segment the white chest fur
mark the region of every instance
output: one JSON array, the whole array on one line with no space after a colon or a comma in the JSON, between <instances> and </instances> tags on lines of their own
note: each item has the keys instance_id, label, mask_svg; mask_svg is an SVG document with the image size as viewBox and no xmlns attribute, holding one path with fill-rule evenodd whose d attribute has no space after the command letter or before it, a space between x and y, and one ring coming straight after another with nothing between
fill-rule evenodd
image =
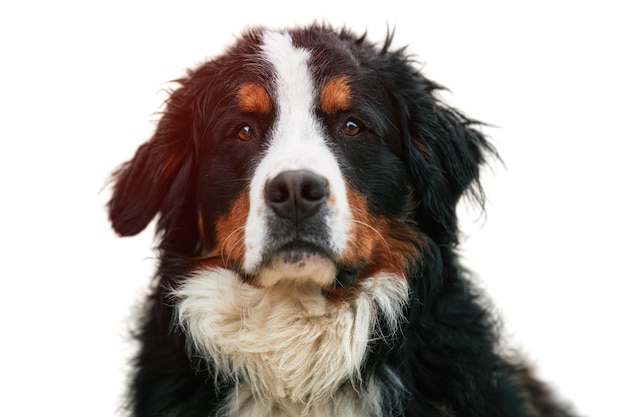
<instances>
[{"instance_id":1,"label":"white chest fur","mask_svg":"<svg viewBox=\"0 0 626 417\"><path fill-rule=\"evenodd\" d=\"M376 390L373 381L362 381L360 370L371 338L389 336L379 334L377 323L382 319L393 332L401 318L402 308L408 297L407 281L396 275L382 273L361 282L356 295L348 301L330 302L315 285L280 283L273 287L260 289L243 283L232 271L221 269L200 271L189 277L181 288L174 292L180 322L197 349L212 363L219 374L233 379L237 387L228 402L226 414L264 416L335 415L338 407L348 415L365 416L375 411ZM357 399L361 390L367 390L369 401Z\"/></svg>"}]
</instances>

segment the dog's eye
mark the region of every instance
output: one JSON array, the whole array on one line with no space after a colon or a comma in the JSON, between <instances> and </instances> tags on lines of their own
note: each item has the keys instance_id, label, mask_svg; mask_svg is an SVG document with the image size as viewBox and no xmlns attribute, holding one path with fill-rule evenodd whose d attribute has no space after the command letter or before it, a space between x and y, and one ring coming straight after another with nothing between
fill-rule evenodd
<instances>
[{"instance_id":1,"label":"dog's eye","mask_svg":"<svg viewBox=\"0 0 626 417\"><path fill-rule=\"evenodd\" d=\"M256 136L255 132L254 131L250 125L242 125L237 128L236 135L238 139L244 141L248 141L255 138Z\"/></svg>"},{"instance_id":2,"label":"dog's eye","mask_svg":"<svg viewBox=\"0 0 626 417\"><path fill-rule=\"evenodd\" d=\"M348 118L342 128L342 132L346 135L352 137L357 135L361 132L362 128L360 122L353 118Z\"/></svg>"}]
</instances>

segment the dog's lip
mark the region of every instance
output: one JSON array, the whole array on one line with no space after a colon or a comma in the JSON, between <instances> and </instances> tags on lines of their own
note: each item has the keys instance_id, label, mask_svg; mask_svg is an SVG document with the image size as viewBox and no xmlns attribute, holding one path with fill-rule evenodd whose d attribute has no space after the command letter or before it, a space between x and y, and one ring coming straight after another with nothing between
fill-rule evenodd
<instances>
[{"instance_id":1,"label":"dog's lip","mask_svg":"<svg viewBox=\"0 0 626 417\"><path fill-rule=\"evenodd\" d=\"M342 266L338 266L335 282L336 285L345 288L349 286L358 278L359 268L355 267Z\"/></svg>"},{"instance_id":2,"label":"dog's lip","mask_svg":"<svg viewBox=\"0 0 626 417\"><path fill-rule=\"evenodd\" d=\"M284 261L288 263L296 263L305 256L319 256L330 260L336 263L336 258L329 249L313 243L299 240L295 240L285 244L273 251L270 255L271 258L275 257L279 257Z\"/></svg>"}]
</instances>

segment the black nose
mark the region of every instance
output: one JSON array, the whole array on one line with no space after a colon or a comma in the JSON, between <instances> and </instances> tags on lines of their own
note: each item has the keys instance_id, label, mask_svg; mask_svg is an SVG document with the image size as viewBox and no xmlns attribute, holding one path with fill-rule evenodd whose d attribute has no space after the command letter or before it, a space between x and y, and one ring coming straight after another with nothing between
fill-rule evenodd
<instances>
[{"instance_id":1,"label":"black nose","mask_svg":"<svg viewBox=\"0 0 626 417\"><path fill-rule=\"evenodd\" d=\"M311 217L316 214L327 199L328 195L327 181L324 178L308 170L292 170L282 172L268 182L265 191L265 199L267 204L275 213L278 217L290 219L294 222L306 218Z\"/></svg>"}]
</instances>

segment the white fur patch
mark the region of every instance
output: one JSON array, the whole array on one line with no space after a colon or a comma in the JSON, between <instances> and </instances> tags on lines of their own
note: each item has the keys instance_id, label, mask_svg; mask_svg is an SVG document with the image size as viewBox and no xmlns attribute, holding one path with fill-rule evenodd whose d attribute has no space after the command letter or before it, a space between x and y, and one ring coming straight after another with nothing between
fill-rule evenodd
<instances>
[{"instance_id":1,"label":"white fur patch","mask_svg":"<svg viewBox=\"0 0 626 417\"><path fill-rule=\"evenodd\" d=\"M372 416L377 403L376 389L372 381L362 381L360 373L369 341L386 335L377 334L379 321L383 320L394 333L402 317L402 308L408 297L408 287L405 278L384 272L360 282L352 299L333 303L322 295L319 286L309 283L282 282L271 288L256 288L242 282L234 272L222 268L195 272L174 294L180 323L199 351L213 363L218 373L236 382L236 388L225 407L228 416L352 416ZM358 396L361 389L368 390L367 400Z\"/></svg>"},{"instance_id":2,"label":"white fur patch","mask_svg":"<svg viewBox=\"0 0 626 417\"><path fill-rule=\"evenodd\" d=\"M294 284L300 284L308 282L312 282L316 284L321 288L326 288L333 284L336 278L336 266L332 261L319 255L314 254L305 256L297 262L289 263L283 261L279 259L274 259L269 265L262 269L256 279L259 284L265 287L270 287L275 285L286 278Z\"/></svg>"},{"instance_id":3,"label":"white fur patch","mask_svg":"<svg viewBox=\"0 0 626 417\"><path fill-rule=\"evenodd\" d=\"M329 250L339 256L347 245L351 216L346 193L346 187L337 161L325 142L322 127L314 115L315 87L308 65L310 55L308 51L293 47L290 35L285 33L265 32L263 38L262 52L264 58L273 66L275 73L277 119L270 133L269 146L253 175L250 187L250 209L245 228L245 253L242 267L248 274L257 275L261 265L263 249L267 239L267 221L270 210L265 203L264 192L267 182L282 171L305 169L318 174L326 179L329 187L329 213L324 220L332 235ZM322 285L332 284L336 272L333 263L325 262L320 258L320 264L314 258L307 265L312 270L291 271L298 278L314 277ZM265 274L260 274L258 284L266 286L271 285L281 278L275 273L265 281ZM322 275L317 275L320 269L326 269Z\"/></svg>"}]
</instances>

